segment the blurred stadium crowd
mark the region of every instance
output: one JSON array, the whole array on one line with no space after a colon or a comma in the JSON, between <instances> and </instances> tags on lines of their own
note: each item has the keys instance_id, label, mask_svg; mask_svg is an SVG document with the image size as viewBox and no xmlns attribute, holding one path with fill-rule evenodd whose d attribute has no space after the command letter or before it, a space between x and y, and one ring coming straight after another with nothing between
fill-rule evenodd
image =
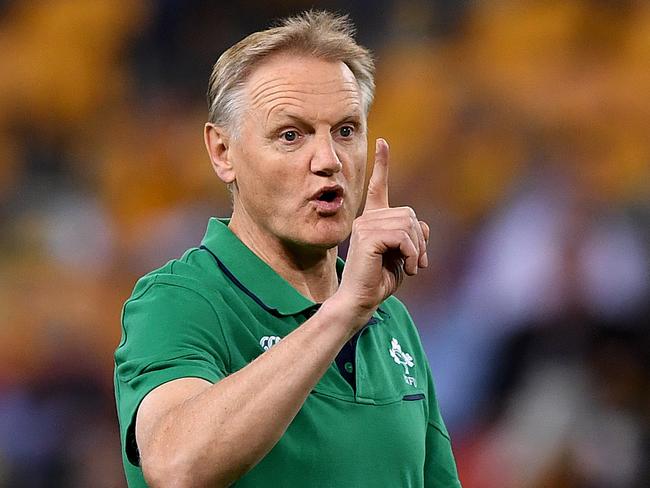
<instances>
[{"instance_id":1,"label":"blurred stadium crowd","mask_svg":"<svg viewBox=\"0 0 650 488\"><path fill-rule=\"evenodd\" d=\"M483 1L364 0L356 2L324 1L315 6L349 13L359 27L359 39L376 52L378 64L376 102L371 115L371 138L383 136L392 144L391 204L413 206L432 227L431 269L406 283L399 295L408 305L422 333L436 379L441 406L453 438L461 478L466 488L642 488L650 485L650 2L642 0L505 0ZM211 66L224 48L273 19L313 6L302 0L219 2L169 0L150 2L103 0L3 0L0 9L0 487L124 487L112 390L112 353L119 340L120 307L139 276L200 242L209 215L229 215L228 193L213 174L203 148L202 128L207 112L203 96Z\"/></svg>"}]
</instances>

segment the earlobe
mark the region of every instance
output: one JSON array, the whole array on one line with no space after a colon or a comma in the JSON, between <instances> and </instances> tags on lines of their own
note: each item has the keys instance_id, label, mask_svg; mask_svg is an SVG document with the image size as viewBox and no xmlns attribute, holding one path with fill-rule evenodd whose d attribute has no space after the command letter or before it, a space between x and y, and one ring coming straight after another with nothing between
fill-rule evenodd
<instances>
[{"instance_id":1,"label":"earlobe","mask_svg":"<svg viewBox=\"0 0 650 488\"><path fill-rule=\"evenodd\" d=\"M229 156L230 142L229 136L224 129L209 122L205 124L204 133L204 141L214 170L217 175L224 183L229 184L234 182L236 178L234 168Z\"/></svg>"}]
</instances>

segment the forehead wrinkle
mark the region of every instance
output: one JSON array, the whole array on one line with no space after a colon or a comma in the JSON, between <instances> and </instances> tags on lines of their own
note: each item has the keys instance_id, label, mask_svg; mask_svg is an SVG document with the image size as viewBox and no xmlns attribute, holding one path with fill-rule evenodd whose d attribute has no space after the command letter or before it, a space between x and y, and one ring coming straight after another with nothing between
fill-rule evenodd
<instances>
[{"instance_id":1,"label":"forehead wrinkle","mask_svg":"<svg viewBox=\"0 0 650 488\"><path fill-rule=\"evenodd\" d=\"M265 81L251 88L250 92L252 104L256 105L260 104L260 100L266 96L272 95L282 91L289 93L314 94L332 94L341 91L353 91L359 95L359 88L356 81L345 81L338 79L334 79L323 81L317 81L301 80L297 82L291 78L281 77ZM332 89L327 90L327 86L339 84L342 86ZM314 90L314 87L324 87L320 90Z\"/></svg>"},{"instance_id":2,"label":"forehead wrinkle","mask_svg":"<svg viewBox=\"0 0 650 488\"><path fill-rule=\"evenodd\" d=\"M285 114L290 117L304 120L310 123L314 123L321 118L320 112L316 113L300 115L299 113L305 108L303 103L305 99L293 97L288 97L280 95L266 102L268 104L272 104L266 112L265 122L268 126L269 121L273 116ZM332 123L338 123L342 120L349 117L361 116L361 103L356 95L349 94L341 98L333 103L339 103L344 104L348 109L342 118L337 117L336 120L332 119ZM293 114L288 108L296 108L298 112ZM272 102L279 102L274 104Z\"/></svg>"},{"instance_id":3,"label":"forehead wrinkle","mask_svg":"<svg viewBox=\"0 0 650 488\"><path fill-rule=\"evenodd\" d=\"M264 103L268 106L267 115L267 120L273 111L279 106L286 105L293 106L298 108L302 107L300 103L302 101L300 98L281 95L282 96L277 96L269 100Z\"/></svg>"},{"instance_id":4,"label":"forehead wrinkle","mask_svg":"<svg viewBox=\"0 0 650 488\"><path fill-rule=\"evenodd\" d=\"M319 81L302 80L296 81L296 79L285 76L281 76L273 79L263 81L252 87L251 91L253 96L255 96L266 89L284 85L300 84L309 85L323 85L332 84L340 82L343 84L350 84L354 85L355 83L348 81L343 81L335 78L325 81L317 80Z\"/></svg>"},{"instance_id":5,"label":"forehead wrinkle","mask_svg":"<svg viewBox=\"0 0 650 488\"><path fill-rule=\"evenodd\" d=\"M289 112L288 108L293 107L300 109L300 105L297 103L291 103L291 101L281 101L273 105L272 105L266 113L265 122L267 126L273 115L280 114L284 111L288 116L293 117L293 115ZM283 99L280 96L277 100ZM295 100L294 98L289 100Z\"/></svg>"},{"instance_id":6,"label":"forehead wrinkle","mask_svg":"<svg viewBox=\"0 0 650 488\"><path fill-rule=\"evenodd\" d=\"M259 107L283 97L294 99L299 101L304 99L304 96L311 97L316 97L326 95L331 95L340 94L345 98L356 99L359 95L357 90L339 89L328 91L322 91L315 93L308 91L297 89L279 89L274 91L262 94L252 100L252 106ZM303 98L299 98L301 94Z\"/></svg>"},{"instance_id":7,"label":"forehead wrinkle","mask_svg":"<svg viewBox=\"0 0 650 488\"><path fill-rule=\"evenodd\" d=\"M298 102L295 105L299 107L304 107L306 99L303 97L291 95L297 93L301 95L305 95L305 93L297 90L287 91L281 90L270 95L259 103L258 106L271 104L281 99ZM335 101L332 103L346 103L346 105L360 105L360 101L356 92L346 91L332 91L334 92L320 93L316 94L306 93L306 95L311 96L318 97L322 95L326 95L340 93L341 96Z\"/></svg>"}]
</instances>

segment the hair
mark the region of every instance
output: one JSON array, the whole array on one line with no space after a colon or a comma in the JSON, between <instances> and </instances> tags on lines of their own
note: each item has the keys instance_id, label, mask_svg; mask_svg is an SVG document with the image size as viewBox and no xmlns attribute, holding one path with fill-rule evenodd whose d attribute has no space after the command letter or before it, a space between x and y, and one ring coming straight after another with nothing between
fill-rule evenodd
<instances>
[{"instance_id":1,"label":"hair","mask_svg":"<svg viewBox=\"0 0 650 488\"><path fill-rule=\"evenodd\" d=\"M224 52L215 63L209 81L207 96L209 111L209 122L219 126L236 130L244 102L244 86L249 75L265 58L276 53L291 52L329 61L339 61L345 63L352 72L359 86L365 115L367 116L374 96L374 63L372 55L369 50L357 44L354 38L355 28L347 15L338 15L325 11L310 10L293 17L280 20L277 26L251 34Z\"/></svg>"}]
</instances>

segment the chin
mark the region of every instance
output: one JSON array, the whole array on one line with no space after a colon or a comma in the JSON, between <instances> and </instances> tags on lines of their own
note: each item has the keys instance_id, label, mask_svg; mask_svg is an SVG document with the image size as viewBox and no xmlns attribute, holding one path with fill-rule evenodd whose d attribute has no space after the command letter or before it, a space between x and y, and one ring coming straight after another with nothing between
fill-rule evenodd
<instances>
[{"instance_id":1,"label":"chin","mask_svg":"<svg viewBox=\"0 0 650 488\"><path fill-rule=\"evenodd\" d=\"M312 230L306 240L306 243L315 247L329 249L337 246L347 238L351 231L351 225L344 225L339 222L323 222L316 225Z\"/></svg>"},{"instance_id":2,"label":"chin","mask_svg":"<svg viewBox=\"0 0 650 488\"><path fill-rule=\"evenodd\" d=\"M312 247L322 249L328 250L337 247L344 239L339 240L337 239L335 240L331 239L333 240L321 239L323 240L313 241L308 244L312 246Z\"/></svg>"}]
</instances>

